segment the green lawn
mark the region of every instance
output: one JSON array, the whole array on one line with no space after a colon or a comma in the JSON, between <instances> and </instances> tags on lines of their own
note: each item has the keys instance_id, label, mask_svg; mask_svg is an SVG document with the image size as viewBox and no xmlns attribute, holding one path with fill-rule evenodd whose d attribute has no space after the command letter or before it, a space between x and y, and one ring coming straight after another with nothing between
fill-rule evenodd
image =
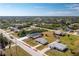
<instances>
[{"instance_id":1,"label":"green lawn","mask_svg":"<svg viewBox=\"0 0 79 59\"><path fill-rule=\"evenodd\" d=\"M35 49L41 50L45 48L46 47L48 46L46 45L42 45L38 47Z\"/></svg>"},{"instance_id":2,"label":"green lawn","mask_svg":"<svg viewBox=\"0 0 79 59\"><path fill-rule=\"evenodd\" d=\"M33 39L28 39L30 40L25 40L23 41L32 46L35 46L39 44Z\"/></svg>"},{"instance_id":3,"label":"green lawn","mask_svg":"<svg viewBox=\"0 0 79 59\"><path fill-rule=\"evenodd\" d=\"M69 45L67 46L71 49L74 49L78 47L76 45L77 43L74 44L75 41L79 40L79 36L71 35L68 37L67 35L62 37L61 38L61 43L65 43L63 44Z\"/></svg>"},{"instance_id":4,"label":"green lawn","mask_svg":"<svg viewBox=\"0 0 79 59\"><path fill-rule=\"evenodd\" d=\"M18 38L20 38L18 35L18 33L14 33L16 32L13 33L11 34Z\"/></svg>"},{"instance_id":5,"label":"green lawn","mask_svg":"<svg viewBox=\"0 0 79 59\"><path fill-rule=\"evenodd\" d=\"M66 35L67 36L61 36L60 38L60 42L66 45L67 45L68 49L69 50L65 52L61 52L56 50L50 50L45 53L51 56L72 56L73 54L72 55L71 50L75 50L78 49L79 45L79 36L71 35L70 36ZM50 36L48 36L48 42L50 43L54 41L54 36L52 40L51 41ZM40 48L40 47L39 46L39 48Z\"/></svg>"},{"instance_id":6,"label":"green lawn","mask_svg":"<svg viewBox=\"0 0 79 59\"><path fill-rule=\"evenodd\" d=\"M15 46L13 47L10 48L12 49L7 48L6 51L6 56L11 56L12 53L12 56L32 56L30 54L25 51L21 48L17 46L18 47Z\"/></svg>"},{"instance_id":7,"label":"green lawn","mask_svg":"<svg viewBox=\"0 0 79 59\"><path fill-rule=\"evenodd\" d=\"M55 50L50 50L44 53L48 54L46 55L53 56L72 56L73 54L69 51L71 50L65 51L67 52L62 52Z\"/></svg>"}]
</instances>

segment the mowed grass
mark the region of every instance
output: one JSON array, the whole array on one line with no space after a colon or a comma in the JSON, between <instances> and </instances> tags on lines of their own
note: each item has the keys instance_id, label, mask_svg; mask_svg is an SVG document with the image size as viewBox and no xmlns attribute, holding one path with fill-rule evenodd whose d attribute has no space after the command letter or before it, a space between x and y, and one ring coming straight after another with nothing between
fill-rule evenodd
<instances>
[{"instance_id":1,"label":"mowed grass","mask_svg":"<svg viewBox=\"0 0 79 59\"><path fill-rule=\"evenodd\" d=\"M61 37L60 41L61 39L61 43L63 43L67 45L69 49L74 49L79 48L76 46L79 46L78 41L79 43L79 36L71 35L70 36L66 35L66 36Z\"/></svg>"},{"instance_id":2,"label":"mowed grass","mask_svg":"<svg viewBox=\"0 0 79 59\"><path fill-rule=\"evenodd\" d=\"M12 35L13 35L18 38L19 38L18 33L13 32Z\"/></svg>"},{"instance_id":3,"label":"mowed grass","mask_svg":"<svg viewBox=\"0 0 79 59\"><path fill-rule=\"evenodd\" d=\"M32 56L30 54L25 51L21 48L17 46L12 47L9 49L8 47L6 50L6 56L12 56L10 55L15 56Z\"/></svg>"},{"instance_id":4,"label":"mowed grass","mask_svg":"<svg viewBox=\"0 0 79 59\"><path fill-rule=\"evenodd\" d=\"M46 52L45 53L50 56L73 56L73 55L70 50L69 50L65 52L63 52L52 49L53 50L50 50Z\"/></svg>"},{"instance_id":5,"label":"mowed grass","mask_svg":"<svg viewBox=\"0 0 79 59\"><path fill-rule=\"evenodd\" d=\"M52 31L47 31L49 32L43 32L43 36L48 42L49 43L53 42L54 40L55 42L55 38Z\"/></svg>"},{"instance_id":6,"label":"mowed grass","mask_svg":"<svg viewBox=\"0 0 79 59\"><path fill-rule=\"evenodd\" d=\"M47 47L47 45L42 45L38 47L35 49L41 50Z\"/></svg>"},{"instance_id":7,"label":"mowed grass","mask_svg":"<svg viewBox=\"0 0 79 59\"><path fill-rule=\"evenodd\" d=\"M72 48L74 50L78 49L79 45L79 36L71 35L70 36L66 35L67 36L61 36L60 38L60 42L63 44L67 45L68 49L68 51L64 52L59 51L55 50L50 50L45 53L48 54L50 56L72 56L73 54L71 52ZM45 37L48 41L50 43L54 41L55 41L55 36L54 38L53 32L45 32L43 33L48 35L44 36L46 35L42 36ZM41 49L40 46L39 49Z\"/></svg>"},{"instance_id":8,"label":"mowed grass","mask_svg":"<svg viewBox=\"0 0 79 59\"><path fill-rule=\"evenodd\" d=\"M33 39L29 38L28 40L24 40L24 42L32 46L35 46L39 44Z\"/></svg>"}]
</instances>

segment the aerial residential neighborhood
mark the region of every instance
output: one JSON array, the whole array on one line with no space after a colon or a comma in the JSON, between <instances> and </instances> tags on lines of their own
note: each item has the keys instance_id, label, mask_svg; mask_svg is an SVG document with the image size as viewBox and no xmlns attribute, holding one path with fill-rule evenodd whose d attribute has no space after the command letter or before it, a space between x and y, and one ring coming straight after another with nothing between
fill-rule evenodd
<instances>
[{"instance_id":1,"label":"aerial residential neighborhood","mask_svg":"<svg viewBox=\"0 0 79 59\"><path fill-rule=\"evenodd\" d=\"M78 4L48 4L26 4L22 5L18 4L12 4L11 6L13 6L14 10L11 10L7 9L11 7L10 6L9 7L5 7L5 5L8 5L6 4L3 4L3 8L4 7L11 12L12 11L14 11L11 13L13 13L16 9L17 13L15 12L13 16L13 14L9 13L8 16L5 16L7 12L7 10L5 14L4 12L4 15L0 16L0 56L79 56L79 14L75 15L75 14L75 12L77 13L79 12L72 9L74 11L70 11L69 7L65 7L69 5L70 6L75 5L72 7L79 7ZM48 13L49 14L45 13L49 11L50 9L53 13L52 14ZM39 7L43 7L46 9L38 8L34 7L37 5L38 7L41 6ZM67 14L63 13L68 11L71 12L73 12L71 13L67 13L69 14L65 13ZM22 9L18 11L17 11L18 9ZM58 12L60 11L62 12L60 13ZM9 6L11 4L8 4ZM27 12L28 10L29 12L29 13ZM23 6L25 5L26 7ZM61 11L64 11L65 12L63 12ZM54 13L56 12L57 14ZM2 6L1 4L0 6ZM73 15L72 13L74 13ZM9 15L10 14L12 15Z\"/></svg>"}]
</instances>

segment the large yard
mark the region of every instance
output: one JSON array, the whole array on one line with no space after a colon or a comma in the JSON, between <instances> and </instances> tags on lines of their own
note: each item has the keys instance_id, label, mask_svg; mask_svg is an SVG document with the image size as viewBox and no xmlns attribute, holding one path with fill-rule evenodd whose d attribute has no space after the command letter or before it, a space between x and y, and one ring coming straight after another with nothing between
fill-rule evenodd
<instances>
[{"instance_id":1,"label":"large yard","mask_svg":"<svg viewBox=\"0 0 79 59\"><path fill-rule=\"evenodd\" d=\"M72 54L71 49L72 51L78 49L79 49L79 36L71 35L69 36L65 35L67 36L62 36L60 40L62 41L60 42L68 46L68 51L64 52L59 51L52 49L54 50L50 50L46 52L47 55L52 56L71 56L75 54Z\"/></svg>"},{"instance_id":2,"label":"large yard","mask_svg":"<svg viewBox=\"0 0 79 59\"><path fill-rule=\"evenodd\" d=\"M70 56L75 55L70 51L73 50L71 51L76 50L78 50L79 48L79 36L71 35L68 36L68 35L64 36L61 36L60 38L60 42L66 45L67 45L68 49L69 50L65 52L61 52L56 50L50 50L45 53L51 56ZM48 35L45 36L44 34L45 39L46 37L49 43L50 43L56 40L55 39L55 38L53 34L51 33L53 32L45 32L43 33ZM37 48L42 49L40 47ZM42 48L43 48L43 47L42 46Z\"/></svg>"},{"instance_id":3,"label":"large yard","mask_svg":"<svg viewBox=\"0 0 79 59\"><path fill-rule=\"evenodd\" d=\"M30 38L31 39L25 40L23 41L32 46L34 46L38 45L38 44L35 40Z\"/></svg>"},{"instance_id":4,"label":"large yard","mask_svg":"<svg viewBox=\"0 0 79 59\"><path fill-rule=\"evenodd\" d=\"M49 32L43 32L43 37L47 39L46 40L48 41L48 43L54 42L52 41L55 41L55 38L52 31L47 31Z\"/></svg>"},{"instance_id":5,"label":"large yard","mask_svg":"<svg viewBox=\"0 0 79 59\"><path fill-rule=\"evenodd\" d=\"M79 40L79 36L72 35L68 36L67 35L63 37L62 36L60 40L62 41L61 42L69 46L67 47L70 49L74 49L78 48L79 44L78 45Z\"/></svg>"}]
</instances>

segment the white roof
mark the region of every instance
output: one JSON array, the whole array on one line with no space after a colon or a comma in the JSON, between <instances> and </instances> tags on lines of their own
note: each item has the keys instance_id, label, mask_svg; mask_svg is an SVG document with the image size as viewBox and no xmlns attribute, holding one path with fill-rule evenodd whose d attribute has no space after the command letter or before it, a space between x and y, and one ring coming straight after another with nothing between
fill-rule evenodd
<instances>
[{"instance_id":1,"label":"white roof","mask_svg":"<svg viewBox=\"0 0 79 59\"><path fill-rule=\"evenodd\" d=\"M61 31L55 31L55 34L61 34Z\"/></svg>"}]
</instances>

